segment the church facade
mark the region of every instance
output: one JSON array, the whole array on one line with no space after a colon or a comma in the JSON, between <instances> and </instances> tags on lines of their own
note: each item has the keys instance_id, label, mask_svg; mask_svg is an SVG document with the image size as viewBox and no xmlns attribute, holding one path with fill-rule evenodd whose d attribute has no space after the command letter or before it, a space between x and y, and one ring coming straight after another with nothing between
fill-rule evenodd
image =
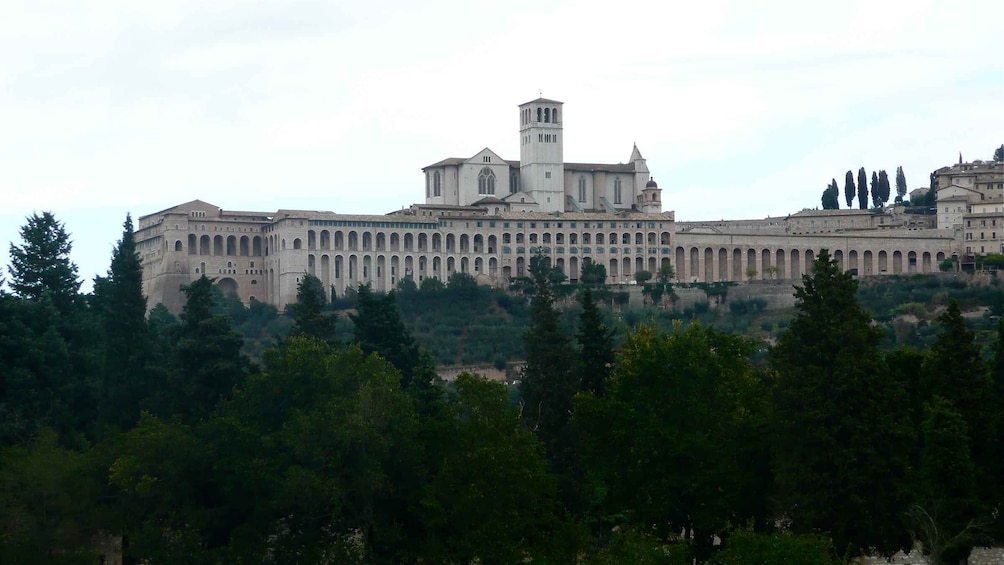
<instances>
[{"instance_id":1,"label":"church facade","mask_svg":"<svg viewBox=\"0 0 1004 565\"><path fill-rule=\"evenodd\" d=\"M179 288L205 275L246 302L254 299L282 306L295 301L298 284L305 274L315 275L340 295L348 288L369 283L378 291L392 290L405 276L419 282L428 276L445 280L454 272L470 273L482 284L504 285L510 277L527 274L530 258L539 252L575 282L584 264L597 261L606 267L609 284L629 283L639 270L656 271L663 265L672 265L681 281L742 281L765 278L799 279L821 249L827 249L845 268L862 275L937 271L937 263L960 252L960 236L955 231L934 229L894 210L880 212L806 211L788 217L745 221L676 223L673 211L662 211L662 194L637 146L633 147L627 163L609 164L564 162L563 148L563 103L541 98L519 105L520 161L508 161L487 147L470 158L448 158L424 167L425 202L385 215L349 215L323 211L279 210L272 212L228 211L199 199L141 217L135 237L144 268L144 290L151 306L161 303L178 312L185 302Z\"/></svg>"}]
</instances>

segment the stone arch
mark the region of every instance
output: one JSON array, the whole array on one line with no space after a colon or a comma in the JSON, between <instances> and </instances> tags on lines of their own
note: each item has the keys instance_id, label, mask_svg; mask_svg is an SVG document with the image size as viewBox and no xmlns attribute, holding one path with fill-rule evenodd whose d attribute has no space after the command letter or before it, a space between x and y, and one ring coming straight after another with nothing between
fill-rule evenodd
<instances>
[{"instance_id":1,"label":"stone arch","mask_svg":"<svg viewBox=\"0 0 1004 565\"><path fill-rule=\"evenodd\" d=\"M375 236L375 250L380 251L387 251L387 240L385 232L377 232Z\"/></svg>"},{"instance_id":2,"label":"stone arch","mask_svg":"<svg viewBox=\"0 0 1004 565\"><path fill-rule=\"evenodd\" d=\"M341 230L339 230L334 232L333 245L334 250L344 250L345 246L345 236Z\"/></svg>"},{"instance_id":3,"label":"stone arch","mask_svg":"<svg viewBox=\"0 0 1004 565\"><path fill-rule=\"evenodd\" d=\"M315 250L317 247L317 234L315 230L308 230L307 245L307 250Z\"/></svg>"},{"instance_id":4,"label":"stone arch","mask_svg":"<svg viewBox=\"0 0 1004 565\"><path fill-rule=\"evenodd\" d=\"M449 256L447 259L446 270L448 274L452 274L456 269L455 260L453 256Z\"/></svg>"},{"instance_id":5,"label":"stone arch","mask_svg":"<svg viewBox=\"0 0 1004 565\"><path fill-rule=\"evenodd\" d=\"M700 250L696 247L690 247L690 254L689 277L695 281L700 275Z\"/></svg>"},{"instance_id":6,"label":"stone arch","mask_svg":"<svg viewBox=\"0 0 1004 565\"><path fill-rule=\"evenodd\" d=\"M762 281L770 278L771 264L771 252L768 248L761 251L760 270L759 277Z\"/></svg>"},{"instance_id":7,"label":"stone arch","mask_svg":"<svg viewBox=\"0 0 1004 565\"><path fill-rule=\"evenodd\" d=\"M846 270L844 264L844 258L843 251L838 249L834 251L832 259L836 261L838 269L842 271Z\"/></svg>"},{"instance_id":8,"label":"stone arch","mask_svg":"<svg viewBox=\"0 0 1004 565\"><path fill-rule=\"evenodd\" d=\"M858 262L859 264L859 259L857 250L850 250L848 253L848 269L852 274L856 275L860 272Z\"/></svg>"},{"instance_id":9,"label":"stone arch","mask_svg":"<svg viewBox=\"0 0 1004 565\"><path fill-rule=\"evenodd\" d=\"M710 247L705 247L703 255L704 262L703 277L703 282L714 282L714 250Z\"/></svg>"},{"instance_id":10,"label":"stone arch","mask_svg":"<svg viewBox=\"0 0 1004 565\"><path fill-rule=\"evenodd\" d=\"M865 276L870 276L874 274L874 256L872 250L864 250L862 257L862 269L860 273Z\"/></svg>"},{"instance_id":11,"label":"stone arch","mask_svg":"<svg viewBox=\"0 0 1004 565\"><path fill-rule=\"evenodd\" d=\"M209 235L201 235L199 242L199 255L210 255L211 247L211 241Z\"/></svg>"},{"instance_id":12,"label":"stone arch","mask_svg":"<svg viewBox=\"0 0 1004 565\"><path fill-rule=\"evenodd\" d=\"M448 233L446 236L446 251L451 252L456 250L456 239L454 233Z\"/></svg>"},{"instance_id":13,"label":"stone arch","mask_svg":"<svg viewBox=\"0 0 1004 565\"><path fill-rule=\"evenodd\" d=\"M487 253L492 254L497 253L497 237L494 235L490 235L488 238Z\"/></svg>"},{"instance_id":14,"label":"stone arch","mask_svg":"<svg viewBox=\"0 0 1004 565\"><path fill-rule=\"evenodd\" d=\"M776 274L775 278L780 279L784 279L789 278L786 269L786 253L783 249L779 249L774 253L775 257L775 261L774 265L776 269Z\"/></svg>"},{"instance_id":15,"label":"stone arch","mask_svg":"<svg viewBox=\"0 0 1004 565\"><path fill-rule=\"evenodd\" d=\"M316 276L316 264L315 266L316 260L314 254L308 254L308 259L307 274Z\"/></svg>"},{"instance_id":16,"label":"stone arch","mask_svg":"<svg viewBox=\"0 0 1004 565\"><path fill-rule=\"evenodd\" d=\"M879 274L884 274L888 272L888 256L886 250L880 250L878 254L878 270Z\"/></svg>"},{"instance_id":17,"label":"stone arch","mask_svg":"<svg viewBox=\"0 0 1004 565\"><path fill-rule=\"evenodd\" d=\"M252 255L258 257L263 256L262 243L262 236L254 236L252 240Z\"/></svg>"},{"instance_id":18,"label":"stone arch","mask_svg":"<svg viewBox=\"0 0 1004 565\"><path fill-rule=\"evenodd\" d=\"M728 251L723 247L718 249L718 280L723 281L728 279Z\"/></svg>"},{"instance_id":19,"label":"stone arch","mask_svg":"<svg viewBox=\"0 0 1004 565\"><path fill-rule=\"evenodd\" d=\"M901 274L903 271L903 259L902 252L898 250L894 250L892 257L892 272L895 274Z\"/></svg>"},{"instance_id":20,"label":"stone arch","mask_svg":"<svg viewBox=\"0 0 1004 565\"><path fill-rule=\"evenodd\" d=\"M250 239L246 236L241 236L239 243L239 256L248 256L250 253L249 245Z\"/></svg>"},{"instance_id":21,"label":"stone arch","mask_svg":"<svg viewBox=\"0 0 1004 565\"><path fill-rule=\"evenodd\" d=\"M327 230L322 230L320 233L320 240L319 245L320 249L325 250L330 250L331 241L330 232Z\"/></svg>"},{"instance_id":22,"label":"stone arch","mask_svg":"<svg viewBox=\"0 0 1004 565\"><path fill-rule=\"evenodd\" d=\"M488 263L488 274L492 276L496 276L498 271L498 259L495 257L490 257ZM575 259L573 257L573 262Z\"/></svg>"},{"instance_id":23,"label":"stone arch","mask_svg":"<svg viewBox=\"0 0 1004 565\"><path fill-rule=\"evenodd\" d=\"M232 235L227 237L226 242L226 256L237 256L237 237Z\"/></svg>"},{"instance_id":24,"label":"stone arch","mask_svg":"<svg viewBox=\"0 0 1004 565\"><path fill-rule=\"evenodd\" d=\"M218 280L216 284L223 294L234 293L236 294L238 291L238 285L237 281L229 277L225 277Z\"/></svg>"},{"instance_id":25,"label":"stone arch","mask_svg":"<svg viewBox=\"0 0 1004 565\"><path fill-rule=\"evenodd\" d=\"M294 238L293 243L293 249L296 250L302 249L302 240L299 238Z\"/></svg>"},{"instance_id":26,"label":"stone arch","mask_svg":"<svg viewBox=\"0 0 1004 565\"><path fill-rule=\"evenodd\" d=\"M476 253L484 253L484 237L480 234L475 234L473 240L473 251Z\"/></svg>"},{"instance_id":27,"label":"stone arch","mask_svg":"<svg viewBox=\"0 0 1004 565\"><path fill-rule=\"evenodd\" d=\"M686 263L686 252L683 246L677 246L675 251L676 257L676 263L678 272L676 273L678 280L687 280Z\"/></svg>"},{"instance_id":28,"label":"stone arch","mask_svg":"<svg viewBox=\"0 0 1004 565\"><path fill-rule=\"evenodd\" d=\"M362 232L362 251L373 251L373 240L371 232Z\"/></svg>"},{"instance_id":29,"label":"stone arch","mask_svg":"<svg viewBox=\"0 0 1004 565\"><path fill-rule=\"evenodd\" d=\"M224 256L224 239L222 235L216 235L213 239L213 250L212 255L217 256Z\"/></svg>"},{"instance_id":30,"label":"stone arch","mask_svg":"<svg viewBox=\"0 0 1004 565\"><path fill-rule=\"evenodd\" d=\"M925 251L922 255L922 273L929 273L933 272L932 265L932 260L931 253Z\"/></svg>"},{"instance_id":31,"label":"stone arch","mask_svg":"<svg viewBox=\"0 0 1004 565\"><path fill-rule=\"evenodd\" d=\"M743 281L742 256L742 252L740 248L737 247L732 250L732 265L731 280L736 281Z\"/></svg>"},{"instance_id":32,"label":"stone arch","mask_svg":"<svg viewBox=\"0 0 1004 565\"><path fill-rule=\"evenodd\" d=\"M609 259L609 266L608 275L613 278L617 277L619 275L618 266L618 259Z\"/></svg>"},{"instance_id":33,"label":"stone arch","mask_svg":"<svg viewBox=\"0 0 1004 565\"><path fill-rule=\"evenodd\" d=\"M432 247L433 251L442 251L442 237L440 233L434 233L432 237Z\"/></svg>"}]
</instances>

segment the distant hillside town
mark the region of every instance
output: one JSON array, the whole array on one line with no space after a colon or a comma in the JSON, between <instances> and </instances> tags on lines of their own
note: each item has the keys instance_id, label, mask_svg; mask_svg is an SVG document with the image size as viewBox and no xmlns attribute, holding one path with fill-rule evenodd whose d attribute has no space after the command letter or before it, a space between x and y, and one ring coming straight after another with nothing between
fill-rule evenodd
<instances>
[{"instance_id":1,"label":"distant hillside town","mask_svg":"<svg viewBox=\"0 0 1004 565\"><path fill-rule=\"evenodd\" d=\"M931 189L917 189L909 194L915 202L934 189L936 206L912 207L904 203L871 209L807 209L787 216L750 220L676 222L672 211L663 211L662 191L637 145L623 164L565 162L563 151L563 103L542 97L519 105L520 160L505 160L488 147L468 158L447 158L424 167L425 201L385 215L355 215L324 211L282 209L272 212L231 211L198 199L140 217L136 238L144 269L144 290L152 306L161 303L178 312L185 301L179 289L205 274L246 302L255 299L282 307L295 301L298 283L305 273L313 274L339 295L348 288L367 283L380 292L390 290L407 276L419 283L428 276L446 280L453 272L471 273L481 284L504 285L511 277L526 275L530 258L539 253L575 283L584 265L595 261L605 266L608 284L629 283L639 271L655 272L671 264L679 281L697 282L799 279L822 249L827 249L843 268L861 276L934 272L949 259L955 269L971 264L975 256L1004 252L1004 160L961 162L934 171Z\"/></svg>"}]
</instances>

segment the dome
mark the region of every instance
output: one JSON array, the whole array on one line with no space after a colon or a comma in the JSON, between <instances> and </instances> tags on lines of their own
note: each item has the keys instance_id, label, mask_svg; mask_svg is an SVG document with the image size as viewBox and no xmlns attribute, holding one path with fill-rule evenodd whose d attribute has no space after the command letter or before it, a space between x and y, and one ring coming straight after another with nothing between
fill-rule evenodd
<instances>
[{"instance_id":1,"label":"dome","mask_svg":"<svg viewBox=\"0 0 1004 565\"><path fill-rule=\"evenodd\" d=\"M657 182L653 180L655 179L650 179L646 184L646 188L658 188Z\"/></svg>"}]
</instances>

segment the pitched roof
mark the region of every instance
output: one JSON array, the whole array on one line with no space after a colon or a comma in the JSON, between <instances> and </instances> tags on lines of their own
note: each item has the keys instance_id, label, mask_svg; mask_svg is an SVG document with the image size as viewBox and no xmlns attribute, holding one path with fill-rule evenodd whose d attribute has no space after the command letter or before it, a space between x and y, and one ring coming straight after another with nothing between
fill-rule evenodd
<instances>
[{"instance_id":1,"label":"pitched roof","mask_svg":"<svg viewBox=\"0 0 1004 565\"><path fill-rule=\"evenodd\" d=\"M541 97L525 102L518 106L523 106L527 104L535 103L556 104L563 104L563 102L558 101Z\"/></svg>"}]
</instances>

